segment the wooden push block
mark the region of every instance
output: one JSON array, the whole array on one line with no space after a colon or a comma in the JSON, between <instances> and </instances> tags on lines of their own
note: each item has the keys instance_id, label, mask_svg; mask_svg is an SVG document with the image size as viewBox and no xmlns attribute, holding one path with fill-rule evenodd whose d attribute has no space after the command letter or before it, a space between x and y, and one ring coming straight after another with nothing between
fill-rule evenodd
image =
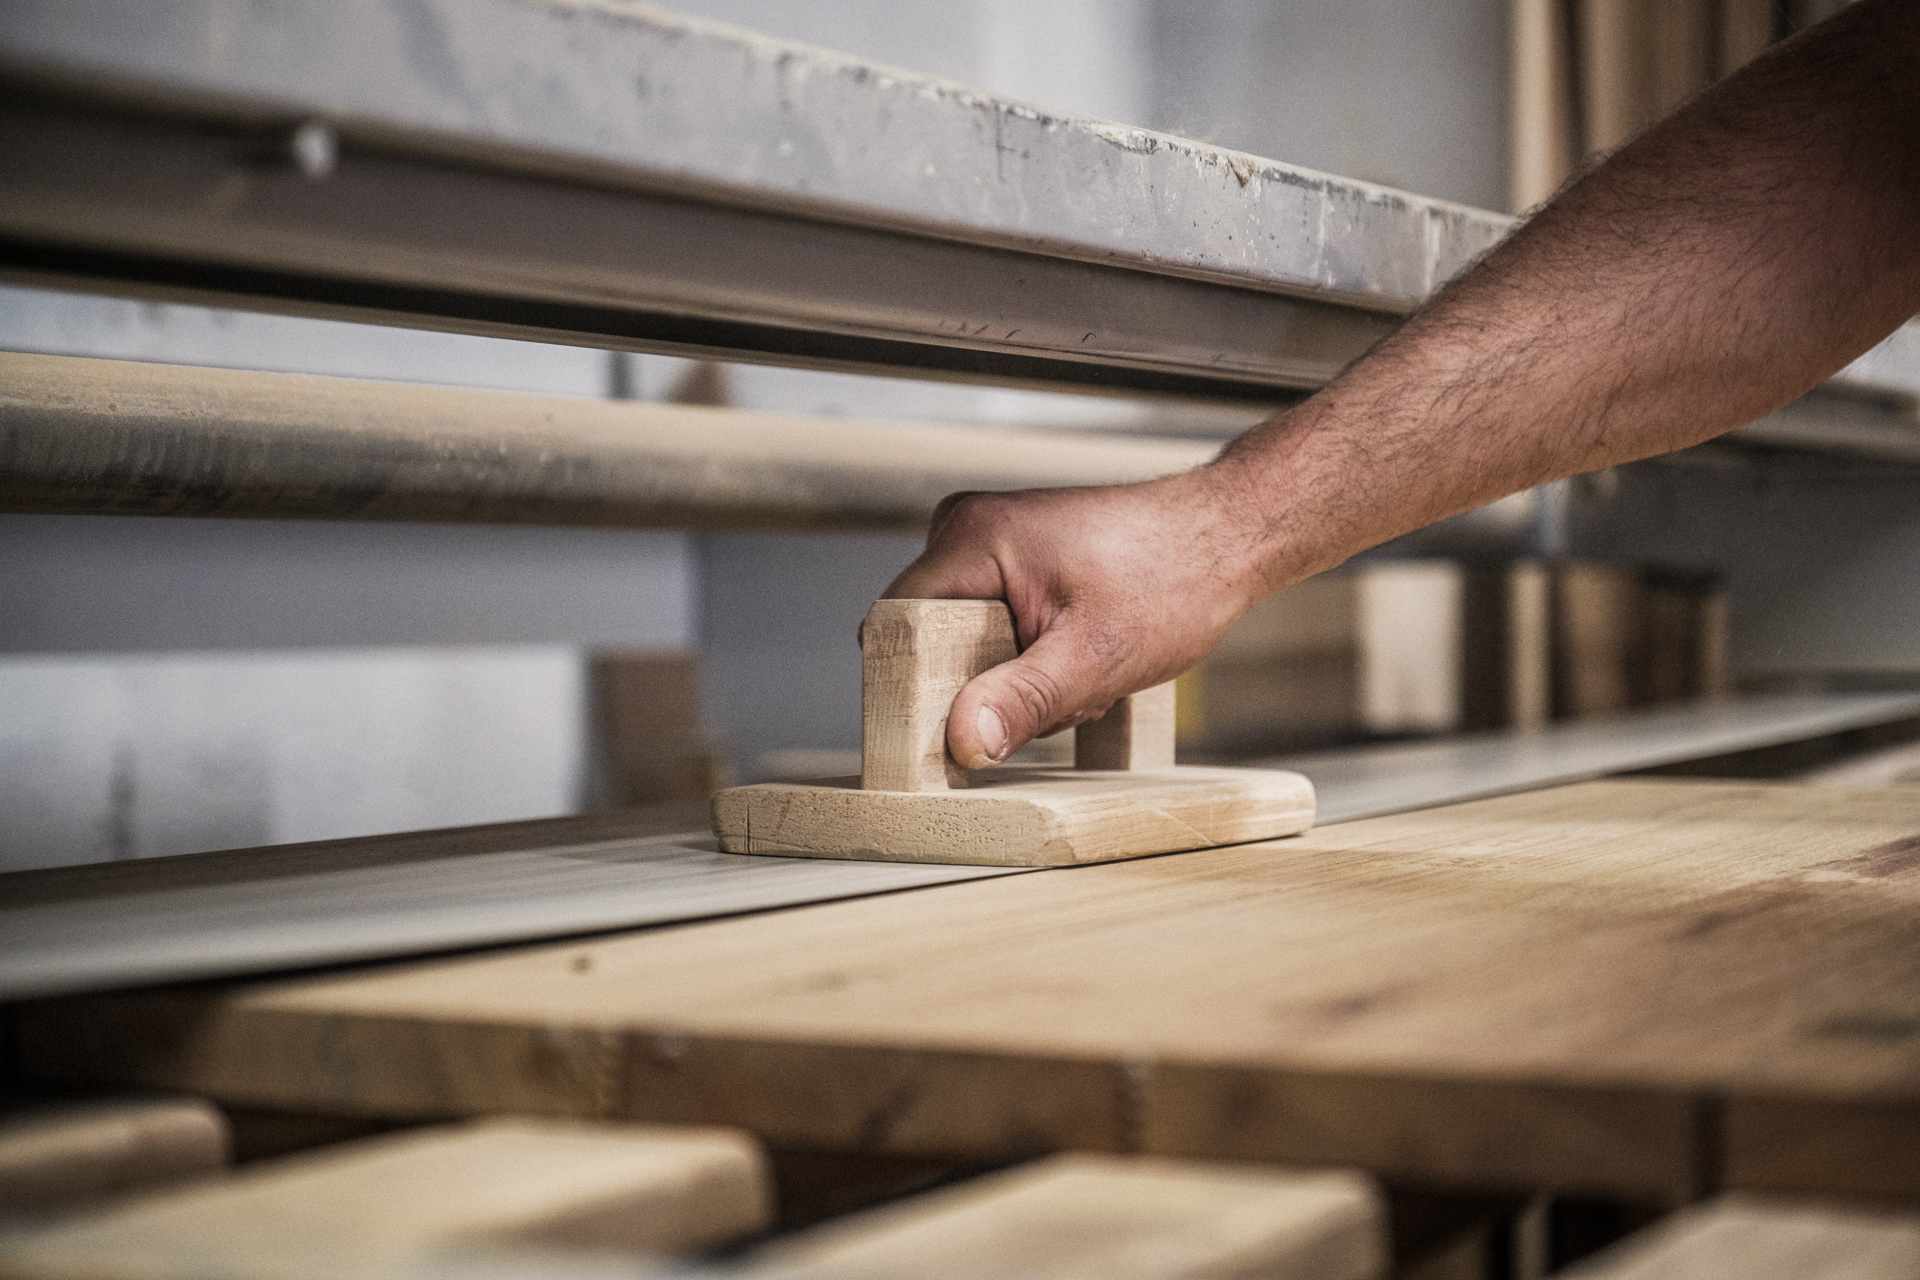
<instances>
[{"instance_id":1,"label":"wooden push block","mask_svg":"<svg viewBox=\"0 0 1920 1280\"><path fill-rule=\"evenodd\" d=\"M264 1163L230 1177L144 1197L115 1209L0 1240L0 1278L44 1280L293 1280L428 1275L435 1258L492 1250L627 1250L673 1254L706 1248L766 1226L771 1213L763 1157L746 1135L718 1129L668 1129L558 1121L497 1120L390 1135Z\"/></svg>"},{"instance_id":2,"label":"wooden push block","mask_svg":"<svg viewBox=\"0 0 1920 1280\"><path fill-rule=\"evenodd\" d=\"M1263 1277L1275 1280L1370 1280L1385 1273L1388 1250L1384 1206L1368 1178L1348 1172L1302 1172L1135 1157L1068 1155L905 1200L802 1235L762 1259L763 1274L785 1280L916 1276L936 1280L998 1276L1045 1280L1174 1280L1181 1277Z\"/></svg>"},{"instance_id":3,"label":"wooden push block","mask_svg":"<svg viewBox=\"0 0 1920 1280\"><path fill-rule=\"evenodd\" d=\"M1010 766L968 773L955 764L946 750L946 717L954 697L973 676L1016 655L1010 613L999 601L883 600L874 605L863 626L863 776L804 784L774 783L730 788L713 799L713 829L724 852L1019 867L1090 863L1238 843L1298 833L1313 824L1312 785L1298 773L1174 766L1172 683L1121 700L1102 719L1076 729L1076 768Z\"/></svg>"}]
</instances>

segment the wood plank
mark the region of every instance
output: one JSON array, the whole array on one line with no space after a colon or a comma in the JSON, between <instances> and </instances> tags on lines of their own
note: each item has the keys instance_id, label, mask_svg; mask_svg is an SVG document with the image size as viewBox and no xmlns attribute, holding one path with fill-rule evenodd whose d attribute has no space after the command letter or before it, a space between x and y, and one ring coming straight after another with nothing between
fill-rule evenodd
<instances>
[{"instance_id":1,"label":"wood plank","mask_svg":"<svg viewBox=\"0 0 1920 1280\"><path fill-rule=\"evenodd\" d=\"M683 1252L700 1250L755 1230L769 1219L769 1194L761 1155L745 1136L720 1130L674 1130L517 1120L497 1120L376 1138L257 1165L226 1179L156 1196L0 1244L0 1277L179 1280L215 1275L241 1280L403 1275L450 1248L509 1245Z\"/></svg>"},{"instance_id":2,"label":"wood plank","mask_svg":"<svg viewBox=\"0 0 1920 1280\"><path fill-rule=\"evenodd\" d=\"M1681 1213L1562 1273L1570 1280L1783 1280L1912 1280L1920 1275L1920 1215L1871 1211L1744 1197L1727 1197Z\"/></svg>"},{"instance_id":3,"label":"wood plank","mask_svg":"<svg viewBox=\"0 0 1920 1280\"><path fill-rule=\"evenodd\" d=\"M218 1108L198 1098L122 1097L19 1105L0 1114L0 1215L62 1210L110 1195L209 1173L227 1164L231 1146L230 1126Z\"/></svg>"},{"instance_id":4,"label":"wood plank","mask_svg":"<svg viewBox=\"0 0 1920 1280\"><path fill-rule=\"evenodd\" d=\"M1175 1280L1180 1277L1265 1277L1277 1280L1372 1280L1386 1270L1387 1238L1384 1204L1369 1180L1353 1173L1295 1171L1132 1157L1073 1155L1053 1158L877 1209L807 1232L758 1259L761 1267L785 1279L1018 1276L1038 1280Z\"/></svg>"},{"instance_id":5,"label":"wood plank","mask_svg":"<svg viewBox=\"0 0 1920 1280\"><path fill-rule=\"evenodd\" d=\"M941 498L953 491L1136 482L1205 463L1215 449L1206 441L1027 432L420 386L336 378L0 352L0 384L9 389L8 414L0 442L0 509L16 511L722 528L922 529Z\"/></svg>"},{"instance_id":6,"label":"wood plank","mask_svg":"<svg viewBox=\"0 0 1920 1280\"><path fill-rule=\"evenodd\" d=\"M1909 1120L1920 1106L1920 1037L1832 1038L1839 1019L1899 1015L1920 987L1918 796L1902 791L1643 779L1596 783L1322 828L1295 839L988 881L628 936L282 981L49 1002L20 1011L18 1057L30 1078L145 1083L258 1105L398 1116L525 1110L736 1124L786 1146L938 1155L1104 1150L1348 1165L1443 1185L1557 1188L1679 1203L1718 1182L1729 1098L1877 1107ZM1885 1163L1877 1193L1920 1196L1920 1167ZM1756 1112L1741 1140L1759 1149L1790 1135Z\"/></svg>"}]
</instances>

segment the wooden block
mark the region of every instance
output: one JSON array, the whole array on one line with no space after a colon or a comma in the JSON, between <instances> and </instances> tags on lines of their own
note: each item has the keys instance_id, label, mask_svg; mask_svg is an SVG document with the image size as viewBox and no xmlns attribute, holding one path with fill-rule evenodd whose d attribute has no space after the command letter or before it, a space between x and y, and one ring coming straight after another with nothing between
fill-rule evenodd
<instances>
[{"instance_id":1,"label":"wooden block","mask_svg":"<svg viewBox=\"0 0 1920 1280\"><path fill-rule=\"evenodd\" d=\"M108 1195L207 1174L227 1164L231 1145L228 1124L218 1108L197 1098L104 1098L26 1106L0 1114L0 1213L56 1211Z\"/></svg>"},{"instance_id":2,"label":"wooden block","mask_svg":"<svg viewBox=\"0 0 1920 1280\"><path fill-rule=\"evenodd\" d=\"M1174 691L1172 682L1124 700L1075 741L1092 756L1071 771L1030 765L968 772L959 769L946 750L946 717L954 696L974 675L1015 655L1011 616L998 601L881 600L863 623L863 772L857 789L847 780L812 783L767 783L723 790L712 803L712 827L724 852L847 859L1008 866L1049 866L1100 862L1294 834L1312 825L1312 786L1301 775L1278 771L1174 768Z\"/></svg>"},{"instance_id":3,"label":"wooden block","mask_svg":"<svg viewBox=\"0 0 1920 1280\"><path fill-rule=\"evenodd\" d=\"M1017 655L1011 616L1004 602L969 600L878 600L863 621L862 788L869 791L936 792L967 785L966 774L949 756L946 741L947 715L953 699L972 677Z\"/></svg>"},{"instance_id":4,"label":"wooden block","mask_svg":"<svg viewBox=\"0 0 1920 1280\"><path fill-rule=\"evenodd\" d=\"M1075 767L1084 770L1169 770L1175 768L1176 683L1171 681L1119 700L1103 717L1075 728Z\"/></svg>"},{"instance_id":5,"label":"wooden block","mask_svg":"<svg viewBox=\"0 0 1920 1280\"><path fill-rule=\"evenodd\" d=\"M864 790L845 784L761 784L724 790L713 801L713 828L724 852L849 859L1034 867L1085 864L1239 843L1297 833L1311 826L1315 807L1311 785L1302 775L1282 771L1182 768L1147 773L1008 767L974 773L967 790L910 795Z\"/></svg>"},{"instance_id":6,"label":"wooden block","mask_svg":"<svg viewBox=\"0 0 1920 1280\"><path fill-rule=\"evenodd\" d=\"M762 1158L750 1140L728 1131L649 1129L552 1121L496 1120L370 1139L250 1167L228 1179L171 1192L0 1244L0 1277L190 1280L212 1275L233 1279L406 1275L437 1254L484 1244L677 1252L705 1248L757 1229L770 1218Z\"/></svg>"},{"instance_id":7,"label":"wooden block","mask_svg":"<svg viewBox=\"0 0 1920 1280\"><path fill-rule=\"evenodd\" d=\"M1920 1215L1851 1209L1730 1196L1679 1214L1560 1274L1581 1280L1912 1280L1920 1275Z\"/></svg>"},{"instance_id":8,"label":"wooden block","mask_svg":"<svg viewBox=\"0 0 1920 1280\"><path fill-rule=\"evenodd\" d=\"M1591 783L1330 826L1290 840L990 880L586 940L292 978L25 1004L15 1012L14 1060L23 1080L142 1084L258 1106L401 1117L520 1110L746 1127L776 1145L913 1155L1016 1156L1040 1150L1141 1150L1186 1157L1357 1167L1434 1187L1539 1188L1655 1203L1683 1203L1727 1177L1766 1176L1804 1186L1871 1166L1872 1180L1830 1187L1920 1198L1920 1165L1900 1136L1920 1132L1920 1048L1911 993L1920 989L1920 795L1900 790L1643 779Z\"/></svg>"},{"instance_id":9,"label":"wooden block","mask_svg":"<svg viewBox=\"0 0 1920 1280\"><path fill-rule=\"evenodd\" d=\"M1387 1254L1385 1213L1379 1195L1365 1176L1341 1172L1300 1173L1261 1167L1212 1165L1159 1159L1064 1155L864 1213L806 1234L760 1260L767 1272L790 1279L1015 1276L1041 1280L1175 1280L1179 1277L1265 1277L1307 1280L1370 1280L1384 1273Z\"/></svg>"}]
</instances>

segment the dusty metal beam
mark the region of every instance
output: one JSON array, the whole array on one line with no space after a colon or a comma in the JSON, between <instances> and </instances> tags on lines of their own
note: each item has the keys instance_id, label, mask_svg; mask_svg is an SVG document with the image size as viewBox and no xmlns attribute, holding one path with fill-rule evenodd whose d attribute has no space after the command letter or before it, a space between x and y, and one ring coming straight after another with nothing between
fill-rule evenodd
<instances>
[{"instance_id":1,"label":"dusty metal beam","mask_svg":"<svg viewBox=\"0 0 1920 1280\"><path fill-rule=\"evenodd\" d=\"M1214 447L1205 442L1029 433L488 392L67 357L0 353L0 511L719 528L922 528L938 499L955 490L1120 482L1176 472L1206 461Z\"/></svg>"},{"instance_id":2,"label":"dusty metal beam","mask_svg":"<svg viewBox=\"0 0 1920 1280\"><path fill-rule=\"evenodd\" d=\"M0 275L70 287L632 349L1027 383L1263 399L1320 385L1510 226L1507 218L1101 121L1061 116L929 78L650 9L552 0L383 0L239 9L209 0L154 6L126 0L0 1Z\"/></svg>"}]
</instances>

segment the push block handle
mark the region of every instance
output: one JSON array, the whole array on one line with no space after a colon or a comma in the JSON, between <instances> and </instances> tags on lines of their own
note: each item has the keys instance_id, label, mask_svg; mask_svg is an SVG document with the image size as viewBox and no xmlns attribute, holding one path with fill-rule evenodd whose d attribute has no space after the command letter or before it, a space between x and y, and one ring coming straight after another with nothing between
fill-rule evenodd
<instances>
[{"instance_id":1,"label":"push block handle","mask_svg":"<svg viewBox=\"0 0 1920 1280\"><path fill-rule=\"evenodd\" d=\"M954 763L946 748L947 715L954 697L974 676L1017 655L1010 611L1001 601L889 599L874 603L862 627L863 681L862 790L906 792L940 791L966 786L965 772Z\"/></svg>"},{"instance_id":2,"label":"push block handle","mask_svg":"<svg viewBox=\"0 0 1920 1280\"><path fill-rule=\"evenodd\" d=\"M1075 731L1075 762L1078 769L1107 770L1167 770L1175 766L1175 683L1170 681L1118 700L1102 718L1079 725Z\"/></svg>"}]
</instances>

